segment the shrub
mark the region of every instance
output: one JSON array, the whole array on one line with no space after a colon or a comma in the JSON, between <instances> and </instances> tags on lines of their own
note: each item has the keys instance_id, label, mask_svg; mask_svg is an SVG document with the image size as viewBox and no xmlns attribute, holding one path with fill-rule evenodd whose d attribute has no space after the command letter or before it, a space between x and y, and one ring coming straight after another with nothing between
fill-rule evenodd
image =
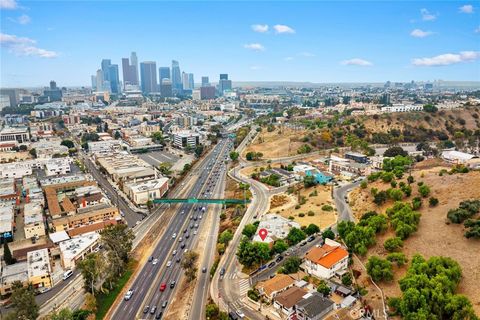
<instances>
[{"instance_id":1,"label":"shrub","mask_svg":"<svg viewBox=\"0 0 480 320\"><path fill-rule=\"evenodd\" d=\"M391 252L396 251L402 247L403 247L403 241L401 238L397 237L387 239L384 243L384 247L387 251Z\"/></svg>"},{"instance_id":2,"label":"shrub","mask_svg":"<svg viewBox=\"0 0 480 320\"><path fill-rule=\"evenodd\" d=\"M434 197L430 197L429 199L429 203L430 207L434 207L438 205L439 201L438 199Z\"/></svg>"},{"instance_id":3,"label":"shrub","mask_svg":"<svg viewBox=\"0 0 480 320\"><path fill-rule=\"evenodd\" d=\"M308 211L307 215L309 216L313 216L316 214L312 211Z\"/></svg>"},{"instance_id":4,"label":"shrub","mask_svg":"<svg viewBox=\"0 0 480 320\"><path fill-rule=\"evenodd\" d=\"M392 264L390 261L382 259L376 256L371 256L368 261L366 266L367 272L374 281L389 281L393 280L393 271Z\"/></svg>"},{"instance_id":5,"label":"shrub","mask_svg":"<svg viewBox=\"0 0 480 320\"><path fill-rule=\"evenodd\" d=\"M341 279L343 285L348 286L350 286L352 283L352 278L350 273L347 273L343 275Z\"/></svg>"},{"instance_id":6,"label":"shrub","mask_svg":"<svg viewBox=\"0 0 480 320\"><path fill-rule=\"evenodd\" d=\"M407 261L407 259L404 253L399 252L395 252L387 255L386 259L391 262L394 263L394 262L398 265L396 266L401 266L405 264Z\"/></svg>"},{"instance_id":7,"label":"shrub","mask_svg":"<svg viewBox=\"0 0 480 320\"><path fill-rule=\"evenodd\" d=\"M303 213L299 213L298 215L299 217L303 217L306 215Z\"/></svg>"},{"instance_id":8,"label":"shrub","mask_svg":"<svg viewBox=\"0 0 480 320\"><path fill-rule=\"evenodd\" d=\"M324 211L333 211L333 207L330 205L324 205L320 208Z\"/></svg>"},{"instance_id":9,"label":"shrub","mask_svg":"<svg viewBox=\"0 0 480 320\"><path fill-rule=\"evenodd\" d=\"M427 185L423 184L420 186L419 186L418 190L420 194L423 198L427 197L430 193L430 189Z\"/></svg>"}]
</instances>

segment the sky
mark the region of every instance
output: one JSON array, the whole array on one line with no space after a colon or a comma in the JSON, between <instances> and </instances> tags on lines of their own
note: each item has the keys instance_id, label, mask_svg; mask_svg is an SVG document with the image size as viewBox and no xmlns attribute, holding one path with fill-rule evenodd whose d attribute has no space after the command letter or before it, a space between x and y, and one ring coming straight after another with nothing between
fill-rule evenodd
<instances>
[{"instance_id":1,"label":"sky","mask_svg":"<svg viewBox=\"0 0 480 320\"><path fill-rule=\"evenodd\" d=\"M442 80L461 81L480 81L480 5L478 1L310 1L306 2L268 1L264 2L244 1L175 1L40 1L0 0L1 36L0 83L1 87L26 87L47 86L50 80L56 80L59 86L90 86L90 77L100 66L101 60L107 58L119 65L121 78L121 58L130 56L131 51L136 51L139 61L156 61L157 67L170 65L172 59L178 60L182 71L195 73L195 83L204 75L209 76L211 82L218 81L219 73L228 73L232 81L291 81L324 83L345 82L424 81Z\"/></svg>"}]
</instances>

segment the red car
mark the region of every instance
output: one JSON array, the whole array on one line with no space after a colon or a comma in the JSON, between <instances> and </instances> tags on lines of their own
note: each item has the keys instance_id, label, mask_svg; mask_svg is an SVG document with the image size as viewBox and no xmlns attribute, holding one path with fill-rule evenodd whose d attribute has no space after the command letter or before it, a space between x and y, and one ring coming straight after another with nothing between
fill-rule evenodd
<instances>
[{"instance_id":1,"label":"red car","mask_svg":"<svg viewBox=\"0 0 480 320\"><path fill-rule=\"evenodd\" d=\"M165 291L166 287L166 283L162 283L160 287L160 290L161 292Z\"/></svg>"}]
</instances>

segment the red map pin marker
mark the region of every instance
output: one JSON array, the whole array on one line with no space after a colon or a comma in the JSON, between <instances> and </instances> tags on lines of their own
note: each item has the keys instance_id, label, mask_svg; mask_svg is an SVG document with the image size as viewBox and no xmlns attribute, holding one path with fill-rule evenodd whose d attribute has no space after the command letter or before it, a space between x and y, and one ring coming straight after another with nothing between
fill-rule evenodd
<instances>
[{"instance_id":1,"label":"red map pin marker","mask_svg":"<svg viewBox=\"0 0 480 320\"><path fill-rule=\"evenodd\" d=\"M259 230L259 235L262 240L263 241L264 241L268 234L268 233L267 229L263 228Z\"/></svg>"}]
</instances>

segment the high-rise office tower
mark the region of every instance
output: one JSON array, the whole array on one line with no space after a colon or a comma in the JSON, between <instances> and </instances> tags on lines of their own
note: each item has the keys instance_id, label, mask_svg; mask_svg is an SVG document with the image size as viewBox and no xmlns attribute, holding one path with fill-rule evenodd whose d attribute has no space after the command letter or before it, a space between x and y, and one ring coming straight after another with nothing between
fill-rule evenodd
<instances>
[{"instance_id":1,"label":"high-rise office tower","mask_svg":"<svg viewBox=\"0 0 480 320\"><path fill-rule=\"evenodd\" d=\"M112 93L120 93L120 86L119 73L118 66L117 64L113 64L109 66L108 71L108 76L110 83L110 88Z\"/></svg>"},{"instance_id":2,"label":"high-rise office tower","mask_svg":"<svg viewBox=\"0 0 480 320\"><path fill-rule=\"evenodd\" d=\"M96 91L103 91L103 80L104 82L103 75L103 71L100 69L98 69L96 73Z\"/></svg>"},{"instance_id":3,"label":"high-rise office tower","mask_svg":"<svg viewBox=\"0 0 480 320\"><path fill-rule=\"evenodd\" d=\"M163 78L161 81L160 90L161 96L164 97L171 97L173 96L172 91L172 84L171 80L167 78Z\"/></svg>"},{"instance_id":4,"label":"high-rise office tower","mask_svg":"<svg viewBox=\"0 0 480 320\"><path fill-rule=\"evenodd\" d=\"M50 85L50 89L53 90L57 89L57 87L56 82L52 80L49 85Z\"/></svg>"},{"instance_id":5,"label":"high-rise office tower","mask_svg":"<svg viewBox=\"0 0 480 320\"><path fill-rule=\"evenodd\" d=\"M57 88L56 82L52 80L51 82L50 80L49 88L45 89L44 92L44 96L47 97L48 97L48 101L52 102L53 101L61 101L62 99L62 92L60 88Z\"/></svg>"},{"instance_id":6,"label":"high-rise office tower","mask_svg":"<svg viewBox=\"0 0 480 320\"><path fill-rule=\"evenodd\" d=\"M141 63L140 64L140 69L141 87L143 92L149 94L147 93L157 92L157 84L156 63L153 61L146 61Z\"/></svg>"},{"instance_id":7,"label":"high-rise office tower","mask_svg":"<svg viewBox=\"0 0 480 320\"><path fill-rule=\"evenodd\" d=\"M188 73L188 79L189 89L192 90L194 89L194 74L192 73Z\"/></svg>"},{"instance_id":8,"label":"high-rise office tower","mask_svg":"<svg viewBox=\"0 0 480 320\"><path fill-rule=\"evenodd\" d=\"M97 82L96 75L91 75L91 86L93 91L96 91Z\"/></svg>"},{"instance_id":9,"label":"high-rise office tower","mask_svg":"<svg viewBox=\"0 0 480 320\"><path fill-rule=\"evenodd\" d=\"M232 84L231 80L228 79L228 74L220 74L220 78L218 86L218 90L220 95L223 95L224 92L232 89Z\"/></svg>"},{"instance_id":10,"label":"high-rise office tower","mask_svg":"<svg viewBox=\"0 0 480 320\"><path fill-rule=\"evenodd\" d=\"M109 76L109 68L111 64L111 60L109 59L103 59L101 63L101 68L103 73L104 81L106 80L108 81L110 80L108 74Z\"/></svg>"},{"instance_id":11,"label":"high-rise office tower","mask_svg":"<svg viewBox=\"0 0 480 320\"><path fill-rule=\"evenodd\" d=\"M131 66L133 66L132 75L132 79L133 79L131 84L135 85L139 85L139 72L138 59L136 53L137 52L132 52L131 55L130 59L131 61Z\"/></svg>"},{"instance_id":12,"label":"high-rise office tower","mask_svg":"<svg viewBox=\"0 0 480 320\"><path fill-rule=\"evenodd\" d=\"M159 76L160 84L163 79L171 79L170 71L170 67L160 67L159 70Z\"/></svg>"},{"instance_id":13,"label":"high-rise office tower","mask_svg":"<svg viewBox=\"0 0 480 320\"><path fill-rule=\"evenodd\" d=\"M132 70L132 66L130 65L129 58L122 58L122 66L123 82L124 86L132 84L132 79L133 75Z\"/></svg>"},{"instance_id":14,"label":"high-rise office tower","mask_svg":"<svg viewBox=\"0 0 480 320\"><path fill-rule=\"evenodd\" d=\"M209 81L209 77L207 76L202 76L201 81L201 86L203 87L208 86L210 85Z\"/></svg>"},{"instance_id":15,"label":"high-rise office tower","mask_svg":"<svg viewBox=\"0 0 480 320\"><path fill-rule=\"evenodd\" d=\"M173 89L175 93L180 94L182 91L182 82L181 73L178 61L174 60L172 60L171 78L172 84Z\"/></svg>"}]
</instances>

